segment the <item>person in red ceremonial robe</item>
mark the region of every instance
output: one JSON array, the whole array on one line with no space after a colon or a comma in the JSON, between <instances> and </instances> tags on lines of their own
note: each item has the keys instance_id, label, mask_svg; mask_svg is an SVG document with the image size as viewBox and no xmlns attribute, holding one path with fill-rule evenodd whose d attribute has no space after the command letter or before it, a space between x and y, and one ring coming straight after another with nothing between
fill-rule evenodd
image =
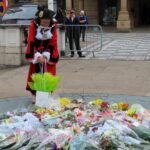
<instances>
[{"instance_id":1,"label":"person in red ceremonial robe","mask_svg":"<svg viewBox=\"0 0 150 150\"><path fill-rule=\"evenodd\" d=\"M28 84L28 82L32 82L31 76L35 73L39 73L42 71L46 71L54 75L56 75L56 65L59 59L59 56L57 42L57 38L56 23L53 22L53 18L54 12L48 9L43 7L39 7L38 10L38 12L36 14L36 18L31 22L29 30L28 38L28 42L26 52L26 56L25 56L27 61L30 61L30 64L28 76L26 89L30 91L32 95L32 103L35 103L35 99L36 91L31 90Z\"/></svg>"}]
</instances>

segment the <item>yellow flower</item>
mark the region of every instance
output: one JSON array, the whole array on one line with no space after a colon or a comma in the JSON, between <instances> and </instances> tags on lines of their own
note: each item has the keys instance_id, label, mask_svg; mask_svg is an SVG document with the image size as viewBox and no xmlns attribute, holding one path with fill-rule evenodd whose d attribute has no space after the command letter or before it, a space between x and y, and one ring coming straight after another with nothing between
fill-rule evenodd
<instances>
[{"instance_id":1,"label":"yellow flower","mask_svg":"<svg viewBox=\"0 0 150 150\"><path fill-rule=\"evenodd\" d=\"M94 103L95 103L96 106L100 106L104 101L101 99L96 99Z\"/></svg>"},{"instance_id":2,"label":"yellow flower","mask_svg":"<svg viewBox=\"0 0 150 150\"><path fill-rule=\"evenodd\" d=\"M10 124L11 123L11 119L9 118L7 119L6 119L3 121L7 124Z\"/></svg>"},{"instance_id":3,"label":"yellow flower","mask_svg":"<svg viewBox=\"0 0 150 150\"><path fill-rule=\"evenodd\" d=\"M71 100L67 98L60 98L59 101L61 107L65 107L71 103Z\"/></svg>"},{"instance_id":4,"label":"yellow flower","mask_svg":"<svg viewBox=\"0 0 150 150\"><path fill-rule=\"evenodd\" d=\"M121 109L122 109L123 102L119 102L118 104L118 108Z\"/></svg>"},{"instance_id":5,"label":"yellow flower","mask_svg":"<svg viewBox=\"0 0 150 150\"><path fill-rule=\"evenodd\" d=\"M47 109L46 112L47 113L50 115L54 114L55 112L53 110L49 109Z\"/></svg>"},{"instance_id":6,"label":"yellow flower","mask_svg":"<svg viewBox=\"0 0 150 150\"><path fill-rule=\"evenodd\" d=\"M80 132L80 128L76 126L74 126L73 125L72 130L74 134L79 134Z\"/></svg>"},{"instance_id":7,"label":"yellow flower","mask_svg":"<svg viewBox=\"0 0 150 150\"><path fill-rule=\"evenodd\" d=\"M40 108L35 111L36 113L41 115L46 113L46 109L42 108Z\"/></svg>"},{"instance_id":8,"label":"yellow flower","mask_svg":"<svg viewBox=\"0 0 150 150\"><path fill-rule=\"evenodd\" d=\"M55 111L50 115L53 117L55 117L59 115L57 111L56 113Z\"/></svg>"},{"instance_id":9,"label":"yellow flower","mask_svg":"<svg viewBox=\"0 0 150 150\"><path fill-rule=\"evenodd\" d=\"M127 103L120 102L119 104L118 102L118 106L120 110L127 110L129 108L129 104Z\"/></svg>"},{"instance_id":10,"label":"yellow flower","mask_svg":"<svg viewBox=\"0 0 150 150\"><path fill-rule=\"evenodd\" d=\"M131 117L133 117L136 112L137 111L131 108L127 111L127 113L126 114Z\"/></svg>"}]
</instances>

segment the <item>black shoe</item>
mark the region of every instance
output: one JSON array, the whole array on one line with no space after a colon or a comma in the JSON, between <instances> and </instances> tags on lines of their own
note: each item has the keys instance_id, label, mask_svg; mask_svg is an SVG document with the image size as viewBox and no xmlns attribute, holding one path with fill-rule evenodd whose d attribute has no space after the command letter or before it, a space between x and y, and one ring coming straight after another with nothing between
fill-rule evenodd
<instances>
[{"instance_id":1,"label":"black shoe","mask_svg":"<svg viewBox=\"0 0 150 150\"><path fill-rule=\"evenodd\" d=\"M35 103L36 102L32 101L32 104L35 105Z\"/></svg>"},{"instance_id":2,"label":"black shoe","mask_svg":"<svg viewBox=\"0 0 150 150\"><path fill-rule=\"evenodd\" d=\"M70 57L74 57L74 55L72 53Z\"/></svg>"},{"instance_id":3,"label":"black shoe","mask_svg":"<svg viewBox=\"0 0 150 150\"><path fill-rule=\"evenodd\" d=\"M79 55L79 57L83 58L87 56L84 55Z\"/></svg>"}]
</instances>

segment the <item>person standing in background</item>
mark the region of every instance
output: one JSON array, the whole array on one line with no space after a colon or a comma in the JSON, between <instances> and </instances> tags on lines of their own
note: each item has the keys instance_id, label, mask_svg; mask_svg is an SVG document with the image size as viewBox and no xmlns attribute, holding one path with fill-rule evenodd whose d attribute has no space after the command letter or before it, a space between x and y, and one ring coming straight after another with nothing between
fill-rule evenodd
<instances>
[{"instance_id":1,"label":"person standing in background","mask_svg":"<svg viewBox=\"0 0 150 150\"><path fill-rule=\"evenodd\" d=\"M79 19L80 25L84 25L82 26L80 28L80 35L82 35L82 40L84 43L85 39L85 34L86 26L85 25L88 24L88 17L86 16L84 11L82 10L81 9Z\"/></svg>"},{"instance_id":2,"label":"person standing in background","mask_svg":"<svg viewBox=\"0 0 150 150\"><path fill-rule=\"evenodd\" d=\"M75 16L75 12L74 10L70 10L70 14L69 15L66 19L65 24L68 25L67 28L67 34L68 36L70 49L71 53L71 57L74 57L74 41L75 43L76 49L79 56L80 57L84 57L86 56L82 55L80 44L80 30L79 23L80 25L79 20L79 18Z\"/></svg>"}]
</instances>

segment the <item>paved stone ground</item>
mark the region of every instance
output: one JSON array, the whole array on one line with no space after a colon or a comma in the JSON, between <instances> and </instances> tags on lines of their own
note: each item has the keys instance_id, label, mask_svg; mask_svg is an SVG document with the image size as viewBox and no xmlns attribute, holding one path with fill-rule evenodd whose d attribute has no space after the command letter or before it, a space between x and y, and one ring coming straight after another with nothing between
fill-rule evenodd
<instances>
[{"instance_id":1,"label":"paved stone ground","mask_svg":"<svg viewBox=\"0 0 150 150\"><path fill-rule=\"evenodd\" d=\"M81 43L82 51L99 51L94 53L94 54L97 59L112 60L150 60L150 33L103 33L102 41L103 45L102 50L101 47L101 42L97 35L94 36L93 34L87 34L87 40L85 45L82 41ZM84 52L84 55L86 55L86 57L85 59L93 58L93 54L88 52ZM76 59L79 57L75 57L72 59ZM94 39L95 37L95 41Z\"/></svg>"},{"instance_id":2,"label":"paved stone ground","mask_svg":"<svg viewBox=\"0 0 150 150\"><path fill-rule=\"evenodd\" d=\"M106 45L105 43L101 52L94 54L97 56L95 57L106 59L112 59L129 60L150 60L150 33L105 33L103 37L104 42L106 42Z\"/></svg>"}]
</instances>

